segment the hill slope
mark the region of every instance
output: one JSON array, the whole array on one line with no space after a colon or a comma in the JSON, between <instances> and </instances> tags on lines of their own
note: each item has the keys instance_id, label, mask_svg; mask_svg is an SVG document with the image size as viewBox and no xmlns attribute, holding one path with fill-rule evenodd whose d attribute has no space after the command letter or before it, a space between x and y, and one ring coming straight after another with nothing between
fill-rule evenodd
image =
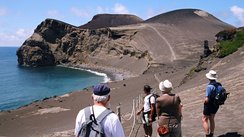
<instances>
[{"instance_id":1,"label":"hill slope","mask_svg":"<svg viewBox=\"0 0 244 137\"><path fill-rule=\"evenodd\" d=\"M114 27L95 29L83 29L55 20L48 19L41 23L36 29L33 35L23 43L18 52L19 64L21 65L34 66L40 66L61 64L84 65L90 67L95 66L100 68L107 67L135 75L139 75L145 72L152 64L170 64L176 62L181 62L175 69L181 69L187 65L184 64L194 64L198 59L203 50L203 40L209 40L210 46L215 42L215 34L222 30L232 28L234 27L220 21L206 12L200 10L188 9L183 9L165 13L138 24ZM141 21L133 16L103 15L99 15L92 20L88 25L98 27L97 21L104 18L118 22L121 17L125 20L132 18ZM108 26L113 25L104 23Z\"/></svg>"},{"instance_id":2,"label":"hill slope","mask_svg":"<svg viewBox=\"0 0 244 137\"><path fill-rule=\"evenodd\" d=\"M75 61L73 63L89 63L95 65L108 65L117 67L123 69L127 68L138 73L141 68L145 67L147 71L137 77L114 82L108 83L111 87L111 108L115 111L116 105L120 104L123 116L128 116L133 108L132 99L138 99L138 95L143 94L142 88L144 84L148 84L158 91L158 81L168 79L173 82L174 87L173 92L179 94L182 100L183 108L183 117L182 126L183 136L187 137L196 136L204 136L201 120L204 91L208 82L205 75L210 69L216 70L218 74L218 79L226 88L230 95L224 106L222 106L216 116L216 127L215 136L239 137L244 135L244 130L243 126L244 120L244 104L243 100L244 75L244 54L243 39L241 36L242 47L239 47L238 51L231 54L224 58L214 58L213 54L203 59L205 63L199 63L199 54L195 53L195 49L202 49L201 43L188 53L181 57L189 58L192 54L196 54L198 58L193 59L196 64L192 65L194 61L189 63L190 59L178 60L181 51L177 51L169 39L171 32L167 33L159 29L166 24L150 23L144 23L131 26L116 27L107 29L91 30L81 30L74 26L68 25L58 21L52 20L45 20L35 31L32 37L25 42L18 52L19 56L24 56L23 63L27 63L32 57L33 61L31 65L35 65L39 63L46 63L47 55L42 59L40 54L54 55L56 63L65 63L65 61ZM81 92L75 92L64 96L33 103L17 110L0 113L0 132L2 136L14 136L17 134L24 137L29 136L73 136L75 118L80 109L92 104L90 89L85 89ZM123 126L128 137L132 126L132 120L127 121L123 119ZM161 57L164 64L154 64L160 62L154 55L157 50L167 55ZM143 126L138 125L136 132L138 137L144 136ZM200 72L191 74L198 63L204 68ZM139 40L144 40L148 45L140 46L145 50L139 50L140 47ZM166 42L167 46L156 47L160 41ZM189 75L191 76L181 86L182 79ZM148 63L152 67L146 68L141 61ZM49 33L56 39L48 39ZM191 50L186 46L186 48L181 50ZM172 47L166 51L166 47L170 48L169 43ZM232 38L229 42L235 42ZM16 129L10 132L9 129ZM110 44L114 46L106 47ZM54 109L56 112L49 111ZM110 40L110 43L104 44ZM189 44L195 45L189 41ZM87 56L79 56L83 54ZM38 62L39 58L42 62ZM77 41L78 44L73 44ZM156 130L156 123L154 128ZM36 63L34 59L37 59Z\"/></svg>"}]
</instances>

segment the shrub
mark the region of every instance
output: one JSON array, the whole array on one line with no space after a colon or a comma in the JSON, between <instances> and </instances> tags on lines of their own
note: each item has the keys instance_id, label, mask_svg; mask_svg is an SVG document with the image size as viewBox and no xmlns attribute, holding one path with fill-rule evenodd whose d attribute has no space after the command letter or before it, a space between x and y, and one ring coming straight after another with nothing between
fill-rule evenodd
<instances>
[{"instance_id":1,"label":"shrub","mask_svg":"<svg viewBox=\"0 0 244 137\"><path fill-rule=\"evenodd\" d=\"M221 40L219 47L220 45L219 50L220 48L218 55L216 55L220 58L222 58L229 55L230 54L231 54L238 50L238 48L242 47L244 44L244 30L240 31L236 31L238 32L236 33L234 38L232 40L222 41Z\"/></svg>"}]
</instances>

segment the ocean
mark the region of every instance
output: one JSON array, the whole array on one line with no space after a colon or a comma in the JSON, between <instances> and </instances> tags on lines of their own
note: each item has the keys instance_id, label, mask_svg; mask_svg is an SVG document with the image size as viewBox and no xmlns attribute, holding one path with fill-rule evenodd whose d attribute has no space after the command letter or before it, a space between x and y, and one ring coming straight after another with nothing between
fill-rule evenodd
<instances>
[{"instance_id":1,"label":"ocean","mask_svg":"<svg viewBox=\"0 0 244 137\"><path fill-rule=\"evenodd\" d=\"M104 82L108 79L105 74L90 71L74 69L70 68L53 66L54 67L40 67L34 68L22 67L18 65L16 53L17 47L0 47L0 107L0 111L4 111L11 110L27 105L34 101L43 99L49 97L57 96L76 91L95 85L99 83Z\"/></svg>"}]
</instances>

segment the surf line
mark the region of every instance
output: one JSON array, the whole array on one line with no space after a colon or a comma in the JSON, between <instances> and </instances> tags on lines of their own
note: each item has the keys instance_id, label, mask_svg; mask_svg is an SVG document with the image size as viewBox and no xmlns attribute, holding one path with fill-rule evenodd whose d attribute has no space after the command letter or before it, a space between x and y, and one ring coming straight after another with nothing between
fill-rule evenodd
<instances>
[{"instance_id":1,"label":"surf line","mask_svg":"<svg viewBox=\"0 0 244 137\"><path fill-rule=\"evenodd\" d=\"M90 72L88 73L92 73L98 76L100 76L104 77L103 82L104 83L110 82L111 80L106 73L103 73L91 70L92 69L88 69L72 66L67 65L61 64L63 65L58 65L56 66L62 67L66 67L67 68L80 70Z\"/></svg>"}]
</instances>

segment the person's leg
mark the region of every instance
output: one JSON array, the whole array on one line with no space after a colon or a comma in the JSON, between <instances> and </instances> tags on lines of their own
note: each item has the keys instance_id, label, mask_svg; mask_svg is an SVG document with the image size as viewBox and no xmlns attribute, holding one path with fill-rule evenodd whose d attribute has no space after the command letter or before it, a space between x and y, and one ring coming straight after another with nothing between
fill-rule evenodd
<instances>
[{"instance_id":1,"label":"person's leg","mask_svg":"<svg viewBox=\"0 0 244 137\"><path fill-rule=\"evenodd\" d=\"M152 135L152 126L150 126L144 125L145 135L150 136L151 137Z\"/></svg>"},{"instance_id":2,"label":"person's leg","mask_svg":"<svg viewBox=\"0 0 244 137\"><path fill-rule=\"evenodd\" d=\"M145 136L148 136L148 131L147 124L143 124L144 132L145 132Z\"/></svg>"},{"instance_id":3,"label":"person's leg","mask_svg":"<svg viewBox=\"0 0 244 137\"><path fill-rule=\"evenodd\" d=\"M174 126L170 128L170 131L169 136L172 137L182 137L181 128L181 123L180 123L176 125L174 125Z\"/></svg>"},{"instance_id":4,"label":"person's leg","mask_svg":"<svg viewBox=\"0 0 244 137\"><path fill-rule=\"evenodd\" d=\"M182 137L181 124L182 123L178 123L178 125L176 129L176 137Z\"/></svg>"},{"instance_id":5,"label":"person's leg","mask_svg":"<svg viewBox=\"0 0 244 137\"><path fill-rule=\"evenodd\" d=\"M202 124L206 135L210 134L209 133L209 123L208 125L209 116L205 115L203 115L202 118Z\"/></svg>"},{"instance_id":6,"label":"person's leg","mask_svg":"<svg viewBox=\"0 0 244 137\"><path fill-rule=\"evenodd\" d=\"M148 134L147 135L151 137L152 135L152 125L148 125L150 126L147 126L148 130Z\"/></svg>"},{"instance_id":7,"label":"person's leg","mask_svg":"<svg viewBox=\"0 0 244 137\"><path fill-rule=\"evenodd\" d=\"M210 134L214 134L215 127L215 123L214 118L215 118L215 114L211 114L209 118L210 124Z\"/></svg>"},{"instance_id":8,"label":"person's leg","mask_svg":"<svg viewBox=\"0 0 244 137\"><path fill-rule=\"evenodd\" d=\"M145 124L143 124L144 130L145 132L145 136L150 136L151 137L152 133L152 125L150 123L149 119L149 115L150 114L146 113L144 115L144 120Z\"/></svg>"},{"instance_id":9,"label":"person's leg","mask_svg":"<svg viewBox=\"0 0 244 137\"><path fill-rule=\"evenodd\" d=\"M147 114L143 112L142 115L142 121L145 135L145 137L147 137Z\"/></svg>"}]
</instances>

